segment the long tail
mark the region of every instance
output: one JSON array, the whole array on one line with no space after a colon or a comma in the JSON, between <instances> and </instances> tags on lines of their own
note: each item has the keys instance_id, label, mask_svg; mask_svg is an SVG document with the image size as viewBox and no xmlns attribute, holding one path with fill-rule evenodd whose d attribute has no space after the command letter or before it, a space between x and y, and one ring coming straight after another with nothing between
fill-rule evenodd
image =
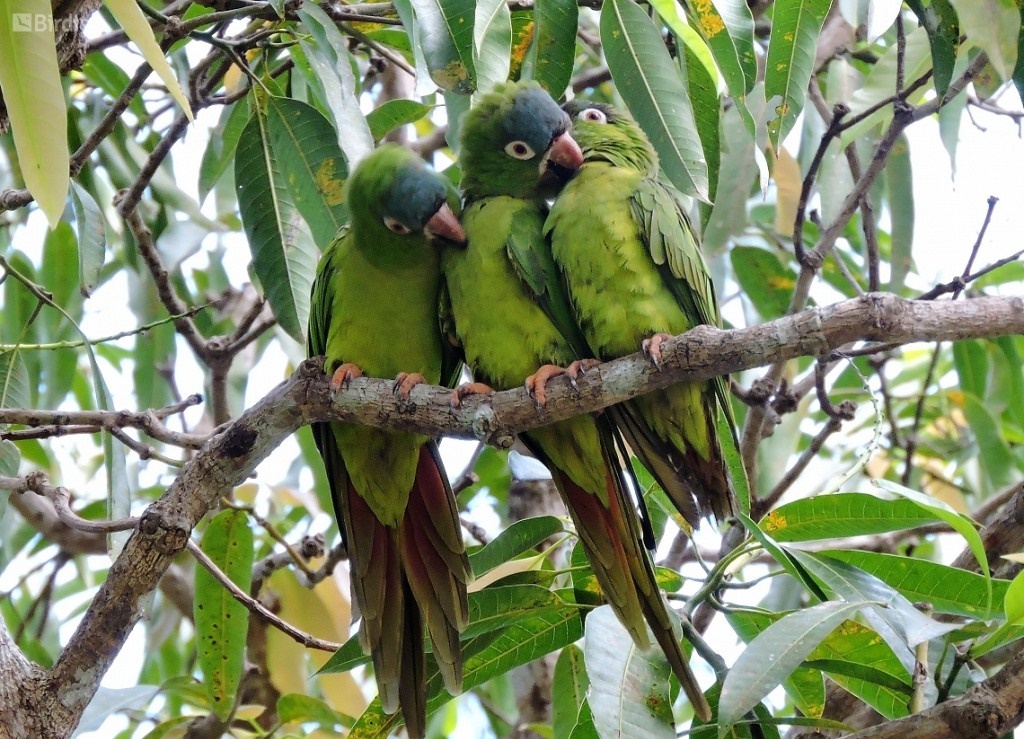
<instances>
[{"instance_id":1,"label":"long tail","mask_svg":"<svg viewBox=\"0 0 1024 739\"><path fill-rule=\"evenodd\" d=\"M352 585L362 616L361 638L363 647L372 656L382 707L389 714L401 709L410 738L423 737L426 727L426 678L424 624L429 633L437 663L448 690L454 694L461 692L462 664L459 635L469 621L466 585L470 577L455 500L432 442L421 449L416 477L404 517L397 529L385 526L348 482L348 492L341 501L350 555Z\"/></svg>"},{"instance_id":2,"label":"long tail","mask_svg":"<svg viewBox=\"0 0 1024 739\"><path fill-rule=\"evenodd\" d=\"M674 630L667 603L658 588L653 563L642 541L642 534L637 515L618 471L619 466L612 441L608 434L602 434L606 490L591 492L581 487L564 472L550 465L557 486L562 494L595 574L611 606L637 646L644 650L650 647L646 622L669 661L696 713L704 721L710 720L711 709L688 665L686 655Z\"/></svg>"}]
</instances>

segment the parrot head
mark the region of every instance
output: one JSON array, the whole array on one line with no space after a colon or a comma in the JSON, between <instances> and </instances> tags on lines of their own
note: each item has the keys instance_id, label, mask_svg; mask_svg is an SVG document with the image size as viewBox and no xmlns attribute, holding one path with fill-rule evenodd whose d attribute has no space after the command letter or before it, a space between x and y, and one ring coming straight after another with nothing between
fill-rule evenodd
<instances>
[{"instance_id":1,"label":"parrot head","mask_svg":"<svg viewBox=\"0 0 1024 739\"><path fill-rule=\"evenodd\" d=\"M353 229L365 236L365 243L391 243L383 239L422 240L423 235L460 245L465 245L466 236L456 215L458 200L454 188L444 177L430 169L416 154L398 145L386 144L377 149L361 162L348 181L348 201L352 215Z\"/></svg>"},{"instance_id":2,"label":"parrot head","mask_svg":"<svg viewBox=\"0 0 1024 739\"><path fill-rule=\"evenodd\" d=\"M614 165L630 167L646 172L655 171L658 165L656 153L645 133L633 119L610 105L582 100L572 100L561 107L572 119L572 134L581 147L586 161L608 161Z\"/></svg>"},{"instance_id":3,"label":"parrot head","mask_svg":"<svg viewBox=\"0 0 1024 739\"><path fill-rule=\"evenodd\" d=\"M519 82L500 86L481 99L480 103L468 112L463 122L460 162L463 172L462 187L471 198L504 195L523 198L540 197L576 172L583 163L582 151L569 132L570 118L537 82Z\"/></svg>"}]
</instances>

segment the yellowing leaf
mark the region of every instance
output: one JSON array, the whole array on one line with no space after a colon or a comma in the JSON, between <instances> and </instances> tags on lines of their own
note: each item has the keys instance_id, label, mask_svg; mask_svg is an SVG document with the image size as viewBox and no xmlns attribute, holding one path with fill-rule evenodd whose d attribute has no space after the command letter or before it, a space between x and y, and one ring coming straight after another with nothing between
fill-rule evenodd
<instances>
[{"instance_id":1,"label":"yellowing leaf","mask_svg":"<svg viewBox=\"0 0 1024 739\"><path fill-rule=\"evenodd\" d=\"M56 54L50 3L46 0L0 0L0 85L10 118L14 143L25 184L47 219L51 228L55 228L63 212L69 186L69 153L66 129L66 110Z\"/></svg>"},{"instance_id":2,"label":"yellowing leaf","mask_svg":"<svg viewBox=\"0 0 1024 739\"><path fill-rule=\"evenodd\" d=\"M775 223L776 230L781 236L792 237L794 224L802 186L802 179L799 164L783 145L779 150L779 154L776 160L773 175L777 189L777 203Z\"/></svg>"},{"instance_id":3,"label":"yellowing leaf","mask_svg":"<svg viewBox=\"0 0 1024 739\"><path fill-rule=\"evenodd\" d=\"M106 0L106 5L131 41L135 43L145 60L161 79L174 99L181 107L190 121L195 121L188 101L163 53L147 20L135 0Z\"/></svg>"}]
</instances>

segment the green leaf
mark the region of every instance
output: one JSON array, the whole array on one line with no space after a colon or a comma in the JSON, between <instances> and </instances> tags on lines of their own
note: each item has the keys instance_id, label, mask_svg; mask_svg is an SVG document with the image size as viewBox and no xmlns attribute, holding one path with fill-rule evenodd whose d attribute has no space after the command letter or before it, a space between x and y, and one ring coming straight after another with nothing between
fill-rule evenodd
<instances>
[{"instance_id":1,"label":"green leaf","mask_svg":"<svg viewBox=\"0 0 1024 739\"><path fill-rule=\"evenodd\" d=\"M912 251L915 215L915 206L913 190L913 175L909 144L905 133L901 133L894 143L884 171L885 181L889 196L889 207L891 223L891 243L889 291L898 294L903 290L906 278L913 266Z\"/></svg>"},{"instance_id":2,"label":"green leaf","mask_svg":"<svg viewBox=\"0 0 1024 739\"><path fill-rule=\"evenodd\" d=\"M586 671L590 684L588 700L598 733L604 736L657 738L672 739L676 736L672 715L672 702L668 690L671 672L667 659L659 649L639 650L610 607L606 605L596 609L587 616L584 647Z\"/></svg>"},{"instance_id":3,"label":"green leaf","mask_svg":"<svg viewBox=\"0 0 1024 739\"><path fill-rule=\"evenodd\" d=\"M570 644L561 651L555 666L551 690L552 710L552 728L556 738L569 737L578 723L580 711L587 698L587 692L590 684L585 669L583 652L575 644Z\"/></svg>"},{"instance_id":4,"label":"green leaf","mask_svg":"<svg viewBox=\"0 0 1024 739\"><path fill-rule=\"evenodd\" d=\"M1021 12L1013 0L951 0L960 21L960 29L967 37L968 43L985 51L988 55L990 62L1003 81L1010 81L1016 65L1018 54L1018 35L1021 24Z\"/></svg>"},{"instance_id":5,"label":"green leaf","mask_svg":"<svg viewBox=\"0 0 1024 739\"><path fill-rule=\"evenodd\" d=\"M973 522L965 516L958 513L941 501L890 481L876 479L871 482L877 487L915 503L947 524L964 538L979 564L982 573L986 578L988 594L987 607L991 605L991 578L985 548Z\"/></svg>"},{"instance_id":6,"label":"green leaf","mask_svg":"<svg viewBox=\"0 0 1024 739\"><path fill-rule=\"evenodd\" d=\"M303 342L309 313L309 298L317 260L316 248L308 226L302 218L292 198L281 164L272 151L266 117L262 111L258 111L246 126L239 143L235 163L235 179L240 211L253 258L253 269L281 327L298 341Z\"/></svg>"},{"instance_id":7,"label":"green leaf","mask_svg":"<svg viewBox=\"0 0 1024 739\"><path fill-rule=\"evenodd\" d=\"M762 529L779 542L793 542L832 538L842 538L904 530L934 522L937 517L930 511L922 509L916 502L908 500L886 500L864 493L840 493L801 499L779 507L767 515L760 523Z\"/></svg>"},{"instance_id":8,"label":"green leaf","mask_svg":"<svg viewBox=\"0 0 1024 739\"><path fill-rule=\"evenodd\" d=\"M129 75L117 64L111 60L101 51L97 51L87 54L82 66L82 71L90 81L97 84L108 95L115 100L121 96L131 80ZM142 95L134 95L129 105L129 109L141 120L145 120L149 118Z\"/></svg>"},{"instance_id":9,"label":"green leaf","mask_svg":"<svg viewBox=\"0 0 1024 739\"><path fill-rule=\"evenodd\" d=\"M889 645L896 651L904 645L912 647L955 630L960 625L953 623L939 623L917 610L909 600L878 578L842 561L792 549L790 554L833 593L847 602L870 601L878 603L883 607L872 608L864 614L884 638L885 632L877 627L876 620L870 617L872 613L876 614L897 631L903 642Z\"/></svg>"},{"instance_id":10,"label":"green leaf","mask_svg":"<svg viewBox=\"0 0 1024 739\"><path fill-rule=\"evenodd\" d=\"M823 676L817 671L804 667L798 667L782 684L787 693L806 716L822 717L825 706L825 689ZM769 612L738 608L729 610L725 614L729 624L743 641L748 643L771 624L783 618L785 614L778 614Z\"/></svg>"},{"instance_id":11,"label":"green leaf","mask_svg":"<svg viewBox=\"0 0 1024 739\"><path fill-rule=\"evenodd\" d=\"M720 725L736 723L797 668L804 659L838 626L867 603L826 602L788 615L768 627L751 642L730 669L723 684L718 717Z\"/></svg>"},{"instance_id":12,"label":"green leaf","mask_svg":"<svg viewBox=\"0 0 1024 739\"><path fill-rule=\"evenodd\" d=\"M105 4L131 41L136 45L146 62L160 78L171 96L179 105L190 121L194 120L190 105L159 45L145 15L134 0L105 0Z\"/></svg>"},{"instance_id":13,"label":"green leaf","mask_svg":"<svg viewBox=\"0 0 1024 739\"><path fill-rule=\"evenodd\" d=\"M531 59L530 74L557 100L563 96L571 81L576 52L576 33L578 25L578 8L576 0L534 0L535 33L536 40L530 51Z\"/></svg>"},{"instance_id":14,"label":"green leaf","mask_svg":"<svg viewBox=\"0 0 1024 739\"><path fill-rule=\"evenodd\" d=\"M310 228L315 243L327 245L348 221L348 211L344 196L344 183L348 173L345 157L336 142L335 133L327 119L311 106L296 100L272 97L267 99L265 108L270 147L293 202Z\"/></svg>"},{"instance_id":15,"label":"green leaf","mask_svg":"<svg viewBox=\"0 0 1024 739\"><path fill-rule=\"evenodd\" d=\"M900 555L854 550L828 550L820 554L853 565L887 583L912 601L929 603L938 612L955 614L970 618L987 619L992 618L987 609L988 592L985 578L979 574L929 561ZM993 594L997 601L1004 597L1008 583L1003 580L992 580Z\"/></svg>"},{"instance_id":16,"label":"green leaf","mask_svg":"<svg viewBox=\"0 0 1024 739\"><path fill-rule=\"evenodd\" d=\"M46 217L51 228L55 228L62 215L69 186L69 151L67 137L67 116L57 59L50 4L47 0L1 0L0 5L0 84L11 125L20 172L27 188Z\"/></svg>"},{"instance_id":17,"label":"green leaf","mask_svg":"<svg viewBox=\"0 0 1024 739\"><path fill-rule=\"evenodd\" d=\"M631 0L610 0L603 5L600 22L601 39L611 75L630 112L648 135L658 154L663 172L680 191L707 201L709 197L707 164L698 138L688 91L665 47L659 32L645 12Z\"/></svg>"},{"instance_id":18,"label":"green leaf","mask_svg":"<svg viewBox=\"0 0 1024 739\"><path fill-rule=\"evenodd\" d=\"M20 351L6 351L0 353L0 408L31 408L28 372Z\"/></svg>"},{"instance_id":19,"label":"green leaf","mask_svg":"<svg viewBox=\"0 0 1024 739\"><path fill-rule=\"evenodd\" d=\"M374 140L379 141L392 131L402 126L418 121L428 114L435 107L412 100L404 99L395 99L387 101L366 115L366 120Z\"/></svg>"},{"instance_id":20,"label":"green leaf","mask_svg":"<svg viewBox=\"0 0 1024 739\"><path fill-rule=\"evenodd\" d=\"M999 490L1011 484L1018 475L1015 457L1001 431L999 422L988 407L978 397L971 393L964 393L964 412L976 441L981 468L993 490Z\"/></svg>"},{"instance_id":21,"label":"green leaf","mask_svg":"<svg viewBox=\"0 0 1024 739\"><path fill-rule=\"evenodd\" d=\"M736 246L731 251L731 259L737 280L745 295L764 319L771 319L784 315L788 308L792 292L796 284L796 274L789 266L782 263L774 253L758 247Z\"/></svg>"},{"instance_id":22,"label":"green leaf","mask_svg":"<svg viewBox=\"0 0 1024 739\"><path fill-rule=\"evenodd\" d=\"M771 33L765 70L765 96L769 101L778 95L781 101L776 109L776 117L768 122L768 131L773 147L777 150L781 142L791 130L805 103L806 92L813 70L817 40L832 0L779 0L774 4Z\"/></svg>"},{"instance_id":23,"label":"green leaf","mask_svg":"<svg viewBox=\"0 0 1024 739\"><path fill-rule=\"evenodd\" d=\"M562 521L555 516L540 516L523 519L512 523L494 539L481 549L471 554L469 560L475 577L479 577L497 566L533 549L550 537L565 530Z\"/></svg>"},{"instance_id":24,"label":"green leaf","mask_svg":"<svg viewBox=\"0 0 1024 739\"><path fill-rule=\"evenodd\" d=\"M204 200L233 161L241 135L248 121L248 107L244 101L239 101L223 111L217 125L211 133L210 139L201 159L198 182L198 190L200 203Z\"/></svg>"},{"instance_id":25,"label":"green leaf","mask_svg":"<svg viewBox=\"0 0 1024 739\"><path fill-rule=\"evenodd\" d=\"M955 342L952 347L954 364L956 368L960 387L964 392L972 394L979 398L985 397L989 369L988 352L984 341L970 339Z\"/></svg>"},{"instance_id":26,"label":"green leaf","mask_svg":"<svg viewBox=\"0 0 1024 739\"><path fill-rule=\"evenodd\" d=\"M105 258L106 240L105 223L98 205L88 192L72 180L71 185L71 199L76 221L76 228L78 239L79 283L81 295L89 298L99 282L100 274Z\"/></svg>"},{"instance_id":27,"label":"green leaf","mask_svg":"<svg viewBox=\"0 0 1024 739\"><path fill-rule=\"evenodd\" d=\"M548 588L530 584L517 584L513 585L494 585L469 595L469 613L470 621L462 639L473 637L493 631L506 628L512 624L522 622L550 612L563 609L568 605Z\"/></svg>"},{"instance_id":28,"label":"green leaf","mask_svg":"<svg viewBox=\"0 0 1024 739\"><path fill-rule=\"evenodd\" d=\"M1007 589L1003 601L1007 621L979 644L973 646L970 651L972 657L977 658L997 647L1012 637L1024 620L1024 571L1016 575Z\"/></svg>"},{"instance_id":29,"label":"green leaf","mask_svg":"<svg viewBox=\"0 0 1024 739\"><path fill-rule=\"evenodd\" d=\"M706 41L726 83L727 88L734 99L741 101L754 85L757 75L756 55L754 49L754 23L746 0L716 0L712 2L694 4L691 8L696 17L696 26Z\"/></svg>"},{"instance_id":30,"label":"green leaf","mask_svg":"<svg viewBox=\"0 0 1024 739\"><path fill-rule=\"evenodd\" d=\"M476 89L476 80L473 65L473 23L476 3L471 0L411 0L417 23L417 42L421 48L432 81L445 91L468 95Z\"/></svg>"},{"instance_id":31,"label":"green leaf","mask_svg":"<svg viewBox=\"0 0 1024 739\"><path fill-rule=\"evenodd\" d=\"M480 92L488 92L498 85L507 81L510 69L510 57L512 38L511 16L506 0L479 0L476 5L473 32L473 65L476 77L476 89Z\"/></svg>"},{"instance_id":32,"label":"green leaf","mask_svg":"<svg viewBox=\"0 0 1024 739\"><path fill-rule=\"evenodd\" d=\"M331 708L326 702L308 695L298 694L287 694L279 697L277 703L278 720L283 724L313 722L331 728L342 723L346 720L344 716Z\"/></svg>"},{"instance_id":33,"label":"green leaf","mask_svg":"<svg viewBox=\"0 0 1024 739\"><path fill-rule=\"evenodd\" d=\"M243 669L249 613L247 608L236 600L205 568L198 567L195 576L194 615L198 661L201 666L214 713L222 720L227 720L232 714ZM245 592L250 589L253 561L253 537L246 514L242 511L226 510L212 518L202 538L201 547L214 564Z\"/></svg>"},{"instance_id":34,"label":"green leaf","mask_svg":"<svg viewBox=\"0 0 1024 739\"><path fill-rule=\"evenodd\" d=\"M997 371L994 391L999 393L998 397L1004 400L1011 418L1020 428L1024 430L1024 374L1020 371L1024 363L1018 350L1018 344L1024 345L1018 337L1004 336L993 340L1000 352L1003 361L996 364Z\"/></svg>"},{"instance_id":35,"label":"green leaf","mask_svg":"<svg viewBox=\"0 0 1024 739\"><path fill-rule=\"evenodd\" d=\"M721 109L718 92L717 71L709 71L699 53L687 42L683 48L684 53L681 60L681 73L685 79L692 104L695 123L708 169L708 190L710 199L715 200L717 195L721 153L720 131L721 125ZM697 36L693 41L703 47L703 41ZM709 56L708 62L714 70L714 65Z\"/></svg>"},{"instance_id":36,"label":"green leaf","mask_svg":"<svg viewBox=\"0 0 1024 739\"><path fill-rule=\"evenodd\" d=\"M300 45L316 77L317 84L314 88L333 117L338 145L343 152L349 167L353 167L374 149L374 141L360 106L352 58L348 51L348 40L321 8L311 2L305 2L298 12L314 42L300 41Z\"/></svg>"},{"instance_id":37,"label":"green leaf","mask_svg":"<svg viewBox=\"0 0 1024 739\"><path fill-rule=\"evenodd\" d=\"M907 4L918 18L919 22L925 29L928 35L931 51L933 71L933 82L938 95L944 95L951 81L959 47L960 30L958 17L949 0L932 0L926 3L922 0L907 0Z\"/></svg>"}]
</instances>

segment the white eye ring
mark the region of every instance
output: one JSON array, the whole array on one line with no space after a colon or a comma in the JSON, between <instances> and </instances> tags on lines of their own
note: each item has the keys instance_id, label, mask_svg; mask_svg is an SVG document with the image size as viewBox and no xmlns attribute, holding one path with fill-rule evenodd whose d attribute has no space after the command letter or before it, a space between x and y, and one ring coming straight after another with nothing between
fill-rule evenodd
<instances>
[{"instance_id":1,"label":"white eye ring","mask_svg":"<svg viewBox=\"0 0 1024 739\"><path fill-rule=\"evenodd\" d=\"M388 229L397 234L404 235L411 233L412 229L406 226L396 219L390 216L384 216L382 220L384 224Z\"/></svg>"},{"instance_id":2,"label":"white eye ring","mask_svg":"<svg viewBox=\"0 0 1024 739\"><path fill-rule=\"evenodd\" d=\"M598 108L587 108L578 113L577 118L582 121L597 123L607 123L607 117L605 113Z\"/></svg>"},{"instance_id":3,"label":"white eye ring","mask_svg":"<svg viewBox=\"0 0 1024 739\"><path fill-rule=\"evenodd\" d=\"M523 160L528 160L534 157L535 153L531 146L524 141L518 140L509 142L505 147L505 152L510 156L516 159Z\"/></svg>"}]
</instances>

